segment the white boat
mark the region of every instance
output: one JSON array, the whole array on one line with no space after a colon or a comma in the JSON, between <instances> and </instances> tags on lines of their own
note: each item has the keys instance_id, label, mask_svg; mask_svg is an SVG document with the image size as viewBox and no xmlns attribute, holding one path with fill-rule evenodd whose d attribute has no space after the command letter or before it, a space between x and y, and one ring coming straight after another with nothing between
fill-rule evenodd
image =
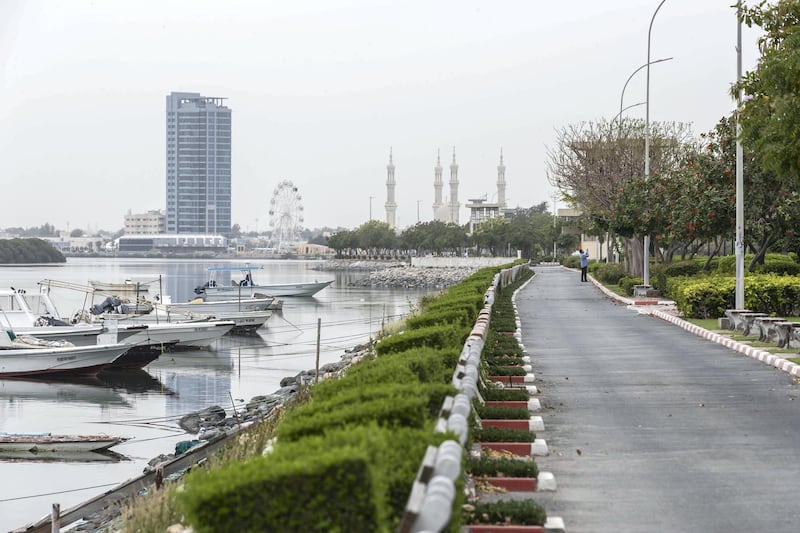
<instances>
[{"instance_id":1,"label":"white boat","mask_svg":"<svg viewBox=\"0 0 800 533\"><path fill-rule=\"evenodd\" d=\"M121 336L127 336L121 341L135 348L117 366L129 366L142 367L157 357L159 353L175 347L182 348L207 348L236 325L231 321L209 320L201 322L179 323L152 321L143 318L141 314L119 312L123 306L107 306L102 302L91 307L90 311L82 310L75 314L74 319L79 322L90 323L100 322L110 331L115 331ZM89 291L93 293L91 289L79 285L51 280L44 280L40 285L39 296L53 312L57 313L55 305L50 298L50 287L59 287L81 291ZM144 304L142 308L153 309L152 304ZM109 312L101 312L108 308Z\"/></svg>"},{"instance_id":2,"label":"white boat","mask_svg":"<svg viewBox=\"0 0 800 533\"><path fill-rule=\"evenodd\" d=\"M157 307L167 311L175 311L215 315L231 312L262 311L267 311L276 299L268 295L260 297L246 297L238 298L234 297L228 300L220 300L208 301L201 298L181 303L164 303L157 306Z\"/></svg>"},{"instance_id":3,"label":"white boat","mask_svg":"<svg viewBox=\"0 0 800 533\"><path fill-rule=\"evenodd\" d=\"M0 377L6 377L65 374L95 374L112 363L130 349L130 345L118 344L87 346L50 346L43 342L36 344L21 342L13 332L2 329L0 333Z\"/></svg>"},{"instance_id":4,"label":"white boat","mask_svg":"<svg viewBox=\"0 0 800 533\"><path fill-rule=\"evenodd\" d=\"M233 321L210 320L186 322L157 322L135 315L107 315L95 318L106 324L110 322L120 330L137 329L136 333L124 341L137 346L159 347L170 348L206 348L218 340L236 325Z\"/></svg>"},{"instance_id":5,"label":"white boat","mask_svg":"<svg viewBox=\"0 0 800 533\"><path fill-rule=\"evenodd\" d=\"M48 433L36 433L32 434L20 433L0 433L0 451L56 452L91 452L104 450L130 439L129 437L124 437L104 435L60 435Z\"/></svg>"},{"instance_id":6,"label":"white boat","mask_svg":"<svg viewBox=\"0 0 800 533\"><path fill-rule=\"evenodd\" d=\"M76 346L97 345L99 340L101 344L113 344L119 342L123 342L125 338L133 334L122 332L116 335L101 324L70 324L57 318L57 311L46 293L40 292L27 292L22 289L0 289L0 327L10 328L19 336L28 335L47 340L64 340Z\"/></svg>"},{"instance_id":7,"label":"white boat","mask_svg":"<svg viewBox=\"0 0 800 533\"><path fill-rule=\"evenodd\" d=\"M209 280L202 286L195 288L195 293L203 295L209 301L242 297L251 297L261 294L276 297L301 296L309 297L314 295L331 284L335 280L307 282L259 284L254 280L253 270L263 270L262 266L245 265L234 267L209 267ZM217 277L220 272L240 272L240 280L232 280L230 286L218 281Z\"/></svg>"},{"instance_id":8,"label":"white boat","mask_svg":"<svg viewBox=\"0 0 800 533\"><path fill-rule=\"evenodd\" d=\"M151 324L154 321L181 322L197 322L214 320L231 321L235 324L230 333L239 334L251 334L264 325L272 315L272 311L264 310L240 311L227 311L223 309L215 310L211 307L182 307L188 304L179 304L174 308L172 304L164 305L158 304L152 313L139 317Z\"/></svg>"}]
</instances>

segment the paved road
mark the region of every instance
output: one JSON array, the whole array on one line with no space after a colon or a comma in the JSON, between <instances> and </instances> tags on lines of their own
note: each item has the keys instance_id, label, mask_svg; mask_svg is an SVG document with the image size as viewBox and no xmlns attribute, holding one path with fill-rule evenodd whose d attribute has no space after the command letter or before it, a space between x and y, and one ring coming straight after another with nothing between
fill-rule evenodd
<instances>
[{"instance_id":1,"label":"paved road","mask_svg":"<svg viewBox=\"0 0 800 533\"><path fill-rule=\"evenodd\" d=\"M546 438L551 454L538 460L541 469L555 473L558 491L534 495L550 514L564 518L567 533L678 531L683 532L728 532L737 531L800 532L797 498L800 485L800 389L790 375L689 333L662 320L637 313L607 298L591 283L580 283L579 273L556 267L539 267L533 280L517 296L524 345L532 358L543 409L545 431L537 436Z\"/></svg>"}]
</instances>

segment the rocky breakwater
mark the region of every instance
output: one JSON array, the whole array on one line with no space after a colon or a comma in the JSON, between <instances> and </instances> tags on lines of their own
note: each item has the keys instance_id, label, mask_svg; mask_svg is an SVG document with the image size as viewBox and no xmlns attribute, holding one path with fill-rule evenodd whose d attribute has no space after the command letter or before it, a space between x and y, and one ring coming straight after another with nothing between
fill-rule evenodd
<instances>
[{"instance_id":1,"label":"rocky breakwater","mask_svg":"<svg viewBox=\"0 0 800 533\"><path fill-rule=\"evenodd\" d=\"M364 287L409 288L446 288L456 284L475 272L479 268L475 267L413 267L402 261L337 260L329 260L314 267L315 270L328 271L347 271L370 272L366 277L349 282L349 286Z\"/></svg>"},{"instance_id":2,"label":"rocky breakwater","mask_svg":"<svg viewBox=\"0 0 800 533\"><path fill-rule=\"evenodd\" d=\"M445 288L457 284L475 272L474 268L461 267L443 268L423 268L407 266L397 266L374 271L364 278L351 282L351 286L372 287L413 288Z\"/></svg>"}]
</instances>

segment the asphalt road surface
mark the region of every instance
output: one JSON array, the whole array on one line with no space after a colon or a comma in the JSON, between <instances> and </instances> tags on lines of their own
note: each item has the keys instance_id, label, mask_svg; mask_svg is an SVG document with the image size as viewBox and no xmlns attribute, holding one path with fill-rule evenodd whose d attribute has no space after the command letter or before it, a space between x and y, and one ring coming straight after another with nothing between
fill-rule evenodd
<instances>
[{"instance_id":1,"label":"asphalt road surface","mask_svg":"<svg viewBox=\"0 0 800 533\"><path fill-rule=\"evenodd\" d=\"M522 328L522 341L533 362L546 430L536 436L546 439L551 455L537 459L541 470L553 472L559 486L556 492L534 494L534 499L544 505L549 515L563 517L567 533L635 532L800 532L797 498L800 485L800 390L791 375L694 335L664 321L635 312L603 295L592 283L580 283L580 274L557 267L536 267L536 276L516 297Z\"/></svg>"}]
</instances>

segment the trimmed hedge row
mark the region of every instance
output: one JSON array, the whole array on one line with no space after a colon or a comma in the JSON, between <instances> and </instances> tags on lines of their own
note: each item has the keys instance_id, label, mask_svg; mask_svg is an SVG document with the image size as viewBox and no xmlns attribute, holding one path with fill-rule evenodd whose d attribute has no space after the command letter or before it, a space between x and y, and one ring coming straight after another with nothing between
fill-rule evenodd
<instances>
[{"instance_id":1,"label":"trimmed hedge row","mask_svg":"<svg viewBox=\"0 0 800 533\"><path fill-rule=\"evenodd\" d=\"M489 268L478 272L435 298L425 298L421 315L410 320L404 332L382 339L376 346L376 357L350 367L342 378L319 383L311 387L309 402L286 410L276 429L277 441L271 453L265 457L211 472L195 472L187 478L186 489L179 497L191 524L198 531L322 530L327 531L394 531L399 522L427 444L437 445L453 435L434 433L433 428L445 396L456 393L451 381L465 339L484 304L484 294L500 268ZM464 490L457 486L450 531L459 531Z\"/></svg>"},{"instance_id":2,"label":"trimmed hedge row","mask_svg":"<svg viewBox=\"0 0 800 533\"><path fill-rule=\"evenodd\" d=\"M671 278L667 280L667 292L676 303L676 307L688 318L715 318L723 316L726 309L732 309L735 304L735 277L715 275L698 278ZM797 316L800 312L800 278L773 274L756 274L745 277L745 307L756 312L761 312L776 316Z\"/></svg>"}]
</instances>

